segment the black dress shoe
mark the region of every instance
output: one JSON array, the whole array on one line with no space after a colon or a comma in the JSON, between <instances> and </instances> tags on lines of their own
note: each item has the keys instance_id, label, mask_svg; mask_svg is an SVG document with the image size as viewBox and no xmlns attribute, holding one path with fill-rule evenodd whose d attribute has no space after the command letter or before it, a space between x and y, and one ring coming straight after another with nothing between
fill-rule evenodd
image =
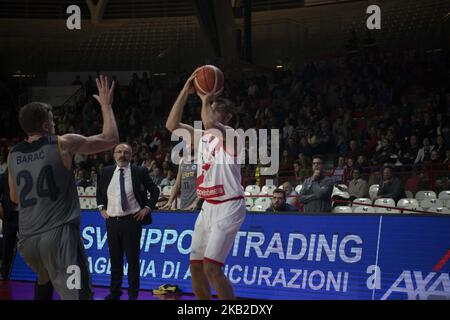
<instances>
[{"instance_id":1,"label":"black dress shoe","mask_svg":"<svg viewBox=\"0 0 450 320\"><path fill-rule=\"evenodd\" d=\"M120 300L120 295L108 294L110 295L108 295L103 299L106 300Z\"/></svg>"}]
</instances>

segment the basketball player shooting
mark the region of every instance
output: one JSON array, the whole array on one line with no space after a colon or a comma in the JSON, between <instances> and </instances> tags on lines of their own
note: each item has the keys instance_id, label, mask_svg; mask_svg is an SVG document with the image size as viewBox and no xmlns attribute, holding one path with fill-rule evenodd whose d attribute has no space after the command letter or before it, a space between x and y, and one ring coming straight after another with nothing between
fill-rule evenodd
<instances>
[{"instance_id":1,"label":"basketball player shooting","mask_svg":"<svg viewBox=\"0 0 450 320\"><path fill-rule=\"evenodd\" d=\"M37 275L37 282L35 286L35 300L52 300L54 287L63 300L91 299L92 295L88 265L83 244L80 238L80 209L78 195L72 168L72 159L75 153L92 154L112 149L119 141L118 131L112 107L115 82L109 87L107 77L101 76L97 81L98 95L93 95L101 107L104 128L100 134L87 137L77 134L55 135L55 125L50 105L39 102L32 102L22 107L19 113L19 121L22 128L27 135L27 139L14 146L8 156L9 182L12 201L19 204L19 236L18 249L24 260Z\"/></svg>"},{"instance_id":2,"label":"basketball player shooting","mask_svg":"<svg viewBox=\"0 0 450 320\"><path fill-rule=\"evenodd\" d=\"M226 258L233 244L236 235L245 217L246 211L243 188L241 184L241 176L240 165L237 160L238 149L227 145L234 145L234 140L239 138L235 130L228 125L232 119L233 105L229 100L222 98L217 98L217 91L208 92L205 94L197 93L202 101L201 116L204 129L202 132L195 132L193 127L181 122L184 107L189 95L195 93L194 80L202 68L198 68L187 80L172 108L165 126L173 133L177 129L182 128L189 131L194 142L194 147L198 154L197 195L205 200L195 224L191 247L190 260L190 267L193 291L197 299L211 299L211 285L219 298L228 300L235 299L234 291L229 281L225 276L222 269ZM196 86L201 86L201 82L197 82ZM231 141L226 142L232 137Z\"/></svg>"}]
</instances>

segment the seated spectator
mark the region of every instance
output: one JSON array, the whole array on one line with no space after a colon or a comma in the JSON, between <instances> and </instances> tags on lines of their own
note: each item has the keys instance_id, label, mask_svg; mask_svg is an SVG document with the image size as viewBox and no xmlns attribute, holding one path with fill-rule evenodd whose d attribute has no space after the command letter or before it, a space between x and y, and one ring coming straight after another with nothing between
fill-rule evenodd
<instances>
[{"instance_id":1,"label":"seated spectator","mask_svg":"<svg viewBox=\"0 0 450 320\"><path fill-rule=\"evenodd\" d=\"M160 186L163 187L168 185L172 186L175 184L176 178L176 177L173 170L170 168L167 169L163 171L167 172L166 173L165 178L161 180Z\"/></svg>"},{"instance_id":2,"label":"seated spectator","mask_svg":"<svg viewBox=\"0 0 450 320\"><path fill-rule=\"evenodd\" d=\"M446 150L446 156L443 162L446 168L446 170L450 170L450 150L448 150L450 149Z\"/></svg>"},{"instance_id":3,"label":"seated spectator","mask_svg":"<svg viewBox=\"0 0 450 320\"><path fill-rule=\"evenodd\" d=\"M295 185L302 184L304 180L307 176L304 173L304 171L300 162L300 161L295 160L293 164L294 178L294 182L293 182Z\"/></svg>"},{"instance_id":4,"label":"seated spectator","mask_svg":"<svg viewBox=\"0 0 450 320\"><path fill-rule=\"evenodd\" d=\"M159 166L155 165L150 173L150 176L154 183L159 186L164 177L162 176L161 169Z\"/></svg>"},{"instance_id":5,"label":"seated spectator","mask_svg":"<svg viewBox=\"0 0 450 320\"><path fill-rule=\"evenodd\" d=\"M284 190L280 189L275 189L272 196L272 203L270 207L266 209L266 212L298 212L298 209L286 202L286 194Z\"/></svg>"},{"instance_id":6,"label":"seated spectator","mask_svg":"<svg viewBox=\"0 0 450 320\"><path fill-rule=\"evenodd\" d=\"M359 169L359 173L363 176L364 179L367 179L367 174L369 170L369 163L367 160L366 156L362 154L360 154L356 160L356 165Z\"/></svg>"},{"instance_id":7,"label":"seated spectator","mask_svg":"<svg viewBox=\"0 0 450 320\"><path fill-rule=\"evenodd\" d=\"M85 188L92 185L87 173L85 169L79 169L77 173L76 182L76 186L79 186Z\"/></svg>"},{"instance_id":8,"label":"seated spectator","mask_svg":"<svg viewBox=\"0 0 450 320\"><path fill-rule=\"evenodd\" d=\"M333 183L332 179L324 175L323 160L321 156L313 156L313 174L310 178L306 179L299 194L299 200L304 206L304 213L316 213L331 212L331 196L333 189Z\"/></svg>"},{"instance_id":9,"label":"seated spectator","mask_svg":"<svg viewBox=\"0 0 450 320\"><path fill-rule=\"evenodd\" d=\"M346 182L349 181L352 177L352 173L355 166L354 163L354 159L350 157L347 157L346 160L346 164L344 172L344 180L342 181Z\"/></svg>"},{"instance_id":10,"label":"seated spectator","mask_svg":"<svg viewBox=\"0 0 450 320\"><path fill-rule=\"evenodd\" d=\"M339 156L345 156L348 154L349 150L348 144L346 143L345 138L341 135L339 135L337 140L336 143L336 152L337 152Z\"/></svg>"},{"instance_id":11,"label":"seated spectator","mask_svg":"<svg viewBox=\"0 0 450 320\"><path fill-rule=\"evenodd\" d=\"M369 176L369 178L368 183L369 187L375 184L380 184L382 180L382 169L378 169L377 167Z\"/></svg>"},{"instance_id":12,"label":"seated spectator","mask_svg":"<svg viewBox=\"0 0 450 320\"><path fill-rule=\"evenodd\" d=\"M409 144L407 148L406 146L403 151L403 155L400 159L401 163L405 165L411 164L415 164L414 163L416 159L420 148L419 147L417 137L416 135L412 135L409 140Z\"/></svg>"},{"instance_id":13,"label":"seated spectator","mask_svg":"<svg viewBox=\"0 0 450 320\"><path fill-rule=\"evenodd\" d=\"M401 199L406 197L404 187L400 179L392 175L392 168L386 166L383 171L383 178L380 184L379 189L377 195L374 200L381 198L389 198L393 199L397 203Z\"/></svg>"},{"instance_id":14,"label":"seated spectator","mask_svg":"<svg viewBox=\"0 0 450 320\"><path fill-rule=\"evenodd\" d=\"M280 160L280 164L279 169L280 173L284 171L284 172L289 171L292 169L293 164L293 160L289 155L288 151L287 150L283 150L282 156Z\"/></svg>"},{"instance_id":15,"label":"seated spectator","mask_svg":"<svg viewBox=\"0 0 450 320\"><path fill-rule=\"evenodd\" d=\"M429 189L429 182L424 172L421 167L414 167L411 174L410 178L407 179L405 185L405 191L409 191L413 193L414 195L417 191L421 190L425 190Z\"/></svg>"},{"instance_id":16,"label":"seated spectator","mask_svg":"<svg viewBox=\"0 0 450 320\"><path fill-rule=\"evenodd\" d=\"M97 185L97 180L98 174L97 169L96 167L92 167L91 170L90 175L90 179L92 186L96 187Z\"/></svg>"},{"instance_id":17,"label":"seated spectator","mask_svg":"<svg viewBox=\"0 0 450 320\"><path fill-rule=\"evenodd\" d=\"M297 157L298 153L299 150L298 145L295 141L293 137L289 137L288 142L286 148L288 151L290 157L293 158Z\"/></svg>"},{"instance_id":18,"label":"seated spectator","mask_svg":"<svg viewBox=\"0 0 450 320\"><path fill-rule=\"evenodd\" d=\"M351 140L349 145L350 147L350 149L347 155L348 158L357 159L357 157L361 154L363 154L363 150L361 148L360 149L356 140Z\"/></svg>"},{"instance_id":19,"label":"seated spectator","mask_svg":"<svg viewBox=\"0 0 450 320\"><path fill-rule=\"evenodd\" d=\"M285 192L286 198L286 202L291 205L295 207L299 206L298 205L298 194L294 189L291 183L287 181L283 183L283 189Z\"/></svg>"},{"instance_id":20,"label":"seated spectator","mask_svg":"<svg viewBox=\"0 0 450 320\"><path fill-rule=\"evenodd\" d=\"M166 152L165 148L163 144L162 144L158 145L158 146L154 157L156 162L160 164L165 160Z\"/></svg>"},{"instance_id":21,"label":"seated spectator","mask_svg":"<svg viewBox=\"0 0 450 320\"><path fill-rule=\"evenodd\" d=\"M376 128L372 126L368 130L368 137L364 144L365 146L364 150L365 154L369 155L373 154L376 150L378 143L379 139L380 139L378 134Z\"/></svg>"},{"instance_id":22,"label":"seated spectator","mask_svg":"<svg viewBox=\"0 0 450 320\"><path fill-rule=\"evenodd\" d=\"M348 192L350 196L350 200L354 200L356 198L368 198L369 195L368 190L369 188L366 180L362 179L360 175L360 168L356 166L353 170L352 174L353 178L349 183L348 188Z\"/></svg>"},{"instance_id":23,"label":"seated spectator","mask_svg":"<svg viewBox=\"0 0 450 320\"><path fill-rule=\"evenodd\" d=\"M298 152L302 154L307 157L311 157L313 153L312 147L311 146L308 142L308 139L304 136L302 136L300 140L300 144Z\"/></svg>"},{"instance_id":24,"label":"seated spectator","mask_svg":"<svg viewBox=\"0 0 450 320\"><path fill-rule=\"evenodd\" d=\"M343 181L344 179L346 165L345 164L345 159L343 156L339 156L338 158L336 167L333 170L331 174L331 179L332 179L334 183L339 183Z\"/></svg>"},{"instance_id":25,"label":"seated spectator","mask_svg":"<svg viewBox=\"0 0 450 320\"><path fill-rule=\"evenodd\" d=\"M438 153L439 157L439 159L443 160L446 156L447 144L442 135L438 135L436 141L436 145L433 147L432 151L436 151Z\"/></svg>"},{"instance_id":26,"label":"seated spectator","mask_svg":"<svg viewBox=\"0 0 450 320\"><path fill-rule=\"evenodd\" d=\"M422 163L430 160L431 154L431 150L433 150L434 146L430 145L429 137L428 139L427 137L423 139L423 147L419 149L417 156L414 162L414 164Z\"/></svg>"}]
</instances>

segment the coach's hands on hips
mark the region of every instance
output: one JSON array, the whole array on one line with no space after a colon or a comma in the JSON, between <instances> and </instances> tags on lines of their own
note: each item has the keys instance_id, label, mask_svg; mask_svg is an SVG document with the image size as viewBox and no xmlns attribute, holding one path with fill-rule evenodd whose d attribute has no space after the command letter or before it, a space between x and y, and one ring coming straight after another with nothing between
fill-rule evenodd
<instances>
[{"instance_id":1,"label":"coach's hands on hips","mask_svg":"<svg viewBox=\"0 0 450 320\"><path fill-rule=\"evenodd\" d=\"M110 88L108 82L108 77L103 75L100 75L100 79L96 77L96 82L99 93L98 95L93 95L93 96L99 103L102 107L111 107L113 102L114 93L115 85L115 81L112 81Z\"/></svg>"},{"instance_id":2,"label":"coach's hands on hips","mask_svg":"<svg viewBox=\"0 0 450 320\"><path fill-rule=\"evenodd\" d=\"M134 215L134 218L138 221L139 221L143 220L146 215L150 213L151 210L148 208L144 208L139 211L139 212Z\"/></svg>"}]
</instances>

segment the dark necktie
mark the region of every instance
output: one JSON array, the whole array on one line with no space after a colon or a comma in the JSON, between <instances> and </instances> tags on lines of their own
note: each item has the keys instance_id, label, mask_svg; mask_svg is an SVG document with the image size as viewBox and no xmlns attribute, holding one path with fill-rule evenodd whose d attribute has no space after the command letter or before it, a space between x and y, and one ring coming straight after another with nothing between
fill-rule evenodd
<instances>
[{"instance_id":1,"label":"dark necktie","mask_svg":"<svg viewBox=\"0 0 450 320\"><path fill-rule=\"evenodd\" d=\"M127 200L125 190L125 184L124 173L124 169L119 169L120 173L119 178L120 188L121 206L123 211L126 211L127 207Z\"/></svg>"}]
</instances>

